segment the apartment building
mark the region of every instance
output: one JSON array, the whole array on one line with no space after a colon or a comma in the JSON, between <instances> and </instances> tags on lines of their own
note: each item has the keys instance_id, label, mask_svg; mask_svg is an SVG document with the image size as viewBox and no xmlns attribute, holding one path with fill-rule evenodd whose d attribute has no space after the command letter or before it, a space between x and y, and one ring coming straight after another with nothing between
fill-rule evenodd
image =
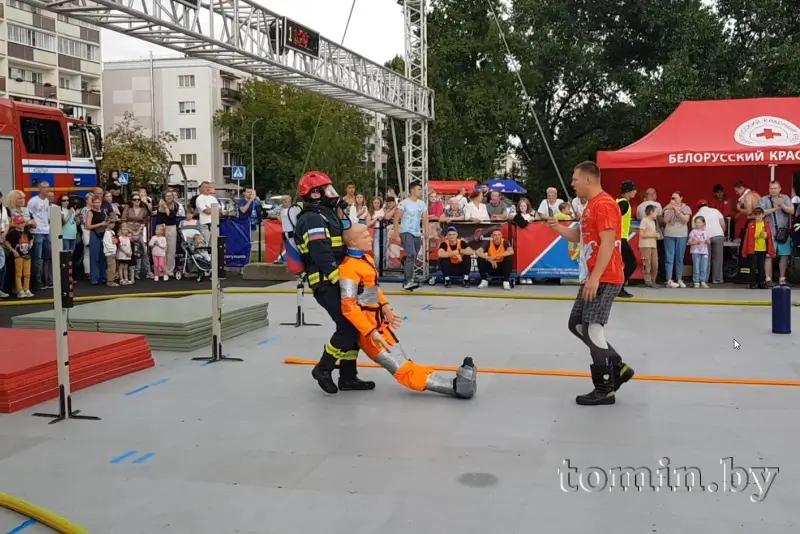
<instances>
[{"instance_id":1,"label":"apartment building","mask_svg":"<svg viewBox=\"0 0 800 534\"><path fill-rule=\"evenodd\" d=\"M98 125L102 124L102 92L100 31L96 27L64 16L34 8L17 0L0 0L0 96L22 102L59 107L69 115L86 120Z\"/></svg>"},{"instance_id":2,"label":"apartment building","mask_svg":"<svg viewBox=\"0 0 800 534\"><path fill-rule=\"evenodd\" d=\"M154 58L131 61L108 62L104 64L103 76L104 96L104 128L108 133L127 111L132 113L148 133L169 131L179 138L172 148L173 160L182 162L189 182L211 181L220 185L230 178L232 166L241 164L236 157L223 150L222 136L214 129L213 118L218 110L237 106L241 101L241 94L238 89L242 74L201 59L177 57L173 58ZM170 181L176 181L179 177L173 176Z\"/></svg>"}]
</instances>

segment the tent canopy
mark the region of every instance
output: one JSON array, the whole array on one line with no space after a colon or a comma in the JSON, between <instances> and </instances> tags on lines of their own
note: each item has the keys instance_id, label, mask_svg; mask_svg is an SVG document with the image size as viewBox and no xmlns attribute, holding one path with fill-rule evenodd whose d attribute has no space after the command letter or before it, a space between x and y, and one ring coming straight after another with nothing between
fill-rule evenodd
<instances>
[{"instance_id":1,"label":"tent canopy","mask_svg":"<svg viewBox=\"0 0 800 534\"><path fill-rule=\"evenodd\" d=\"M490 191L498 191L505 194L526 194L526 189L515 180L502 178L494 178L489 180L484 184L488 187ZM476 185L476 189L481 187Z\"/></svg>"},{"instance_id":2,"label":"tent canopy","mask_svg":"<svg viewBox=\"0 0 800 534\"><path fill-rule=\"evenodd\" d=\"M428 189L436 192L441 195L456 195L461 187L465 188L468 191L472 191L478 183L477 181L439 180L436 181L428 180Z\"/></svg>"},{"instance_id":3,"label":"tent canopy","mask_svg":"<svg viewBox=\"0 0 800 534\"><path fill-rule=\"evenodd\" d=\"M600 151L597 155L597 163L601 169L653 169L657 168L786 165L800 165L800 98L762 98L752 99L684 102L661 124L640 140L617 151Z\"/></svg>"}]
</instances>

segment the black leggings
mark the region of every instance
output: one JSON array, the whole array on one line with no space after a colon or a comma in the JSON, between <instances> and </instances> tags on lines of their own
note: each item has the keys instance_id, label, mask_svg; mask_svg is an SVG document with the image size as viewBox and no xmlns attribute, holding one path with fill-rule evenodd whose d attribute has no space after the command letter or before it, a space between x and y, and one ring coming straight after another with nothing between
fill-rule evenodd
<instances>
[{"instance_id":1,"label":"black leggings","mask_svg":"<svg viewBox=\"0 0 800 534\"><path fill-rule=\"evenodd\" d=\"M469 275L471 266L471 257L467 256L462 256L462 261L459 263L452 263L449 258L443 258L439 260L439 266L443 276L448 278L455 277L465 277Z\"/></svg>"},{"instance_id":2,"label":"black leggings","mask_svg":"<svg viewBox=\"0 0 800 534\"><path fill-rule=\"evenodd\" d=\"M637 262L635 254L627 239L621 239L621 252L624 265L624 272L625 282L628 282L630 278L635 271L637 266Z\"/></svg>"}]
</instances>

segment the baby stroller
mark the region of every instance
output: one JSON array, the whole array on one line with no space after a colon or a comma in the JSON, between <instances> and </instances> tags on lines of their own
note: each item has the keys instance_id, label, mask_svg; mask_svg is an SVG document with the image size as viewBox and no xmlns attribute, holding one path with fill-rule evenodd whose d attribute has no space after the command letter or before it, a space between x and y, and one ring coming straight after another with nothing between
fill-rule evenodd
<instances>
[{"instance_id":1,"label":"baby stroller","mask_svg":"<svg viewBox=\"0 0 800 534\"><path fill-rule=\"evenodd\" d=\"M188 277L190 274L196 276L199 283L203 278L211 275L211 250L197 227L184 226L180 228L181 245L183 252L183 263L181 267L176 269L175 276L176 280L180 280L184 276Z\"/></svg>"}]
</instances>

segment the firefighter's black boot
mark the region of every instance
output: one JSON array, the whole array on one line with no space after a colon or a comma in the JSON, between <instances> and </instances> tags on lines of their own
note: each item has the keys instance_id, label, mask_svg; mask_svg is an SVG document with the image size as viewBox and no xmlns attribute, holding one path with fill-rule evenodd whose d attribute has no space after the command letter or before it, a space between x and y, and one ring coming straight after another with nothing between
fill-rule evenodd
<instances>
[{"instance_id":1,"label":"firefighter's black boot","mask_svg":"<svg viewBox=\"0 0 800 534\"><path fill-rule=\"evenodd\" d=\"M335 368L336 358L331 355L325 350L319 362L312 370L312 376L318 383L322 390L329 394L334 394L338 393L338 389L332 377L332 372Z\"/></svg>"},{"instance_id":2,"label":"firefighter's black boot","mask_svg":"<svg viewBox=\"0 0 800 534\"><path fill-rule=\"evenodd\" d=\"M614 380L614 373L613 366L600 367L595 365L590 366L594 386L594 390L588 394L576 396L576 404L584 406L610 405L615 403Z\"/></svg>"},{"instance_id":3,"label":"firefighter's black boot","mask_svg":"<svg viewBox=\"0 0 800 534\"><path fill-rule=\"evenodd\" d=\"M364 381L358 378L357 373L357 364L356 360L340 360L339 365L340 374L338 382L338 388L342 391L366 391L375 389L375 382L369 381Z\"/></svg>"},{"instance_id":4,"label":"firefighter's black boot","mask_svg":"<svg viewBox=\"0 0 800 534\"><path fill-rule=\"evenodd\" d=\"M620 355L609 345L609 349L611 352L610 360L614 369L614 391L619 390L622 385L632 379L635 374L634 369L623 362Z\"/></svg>"}]
</instances>

